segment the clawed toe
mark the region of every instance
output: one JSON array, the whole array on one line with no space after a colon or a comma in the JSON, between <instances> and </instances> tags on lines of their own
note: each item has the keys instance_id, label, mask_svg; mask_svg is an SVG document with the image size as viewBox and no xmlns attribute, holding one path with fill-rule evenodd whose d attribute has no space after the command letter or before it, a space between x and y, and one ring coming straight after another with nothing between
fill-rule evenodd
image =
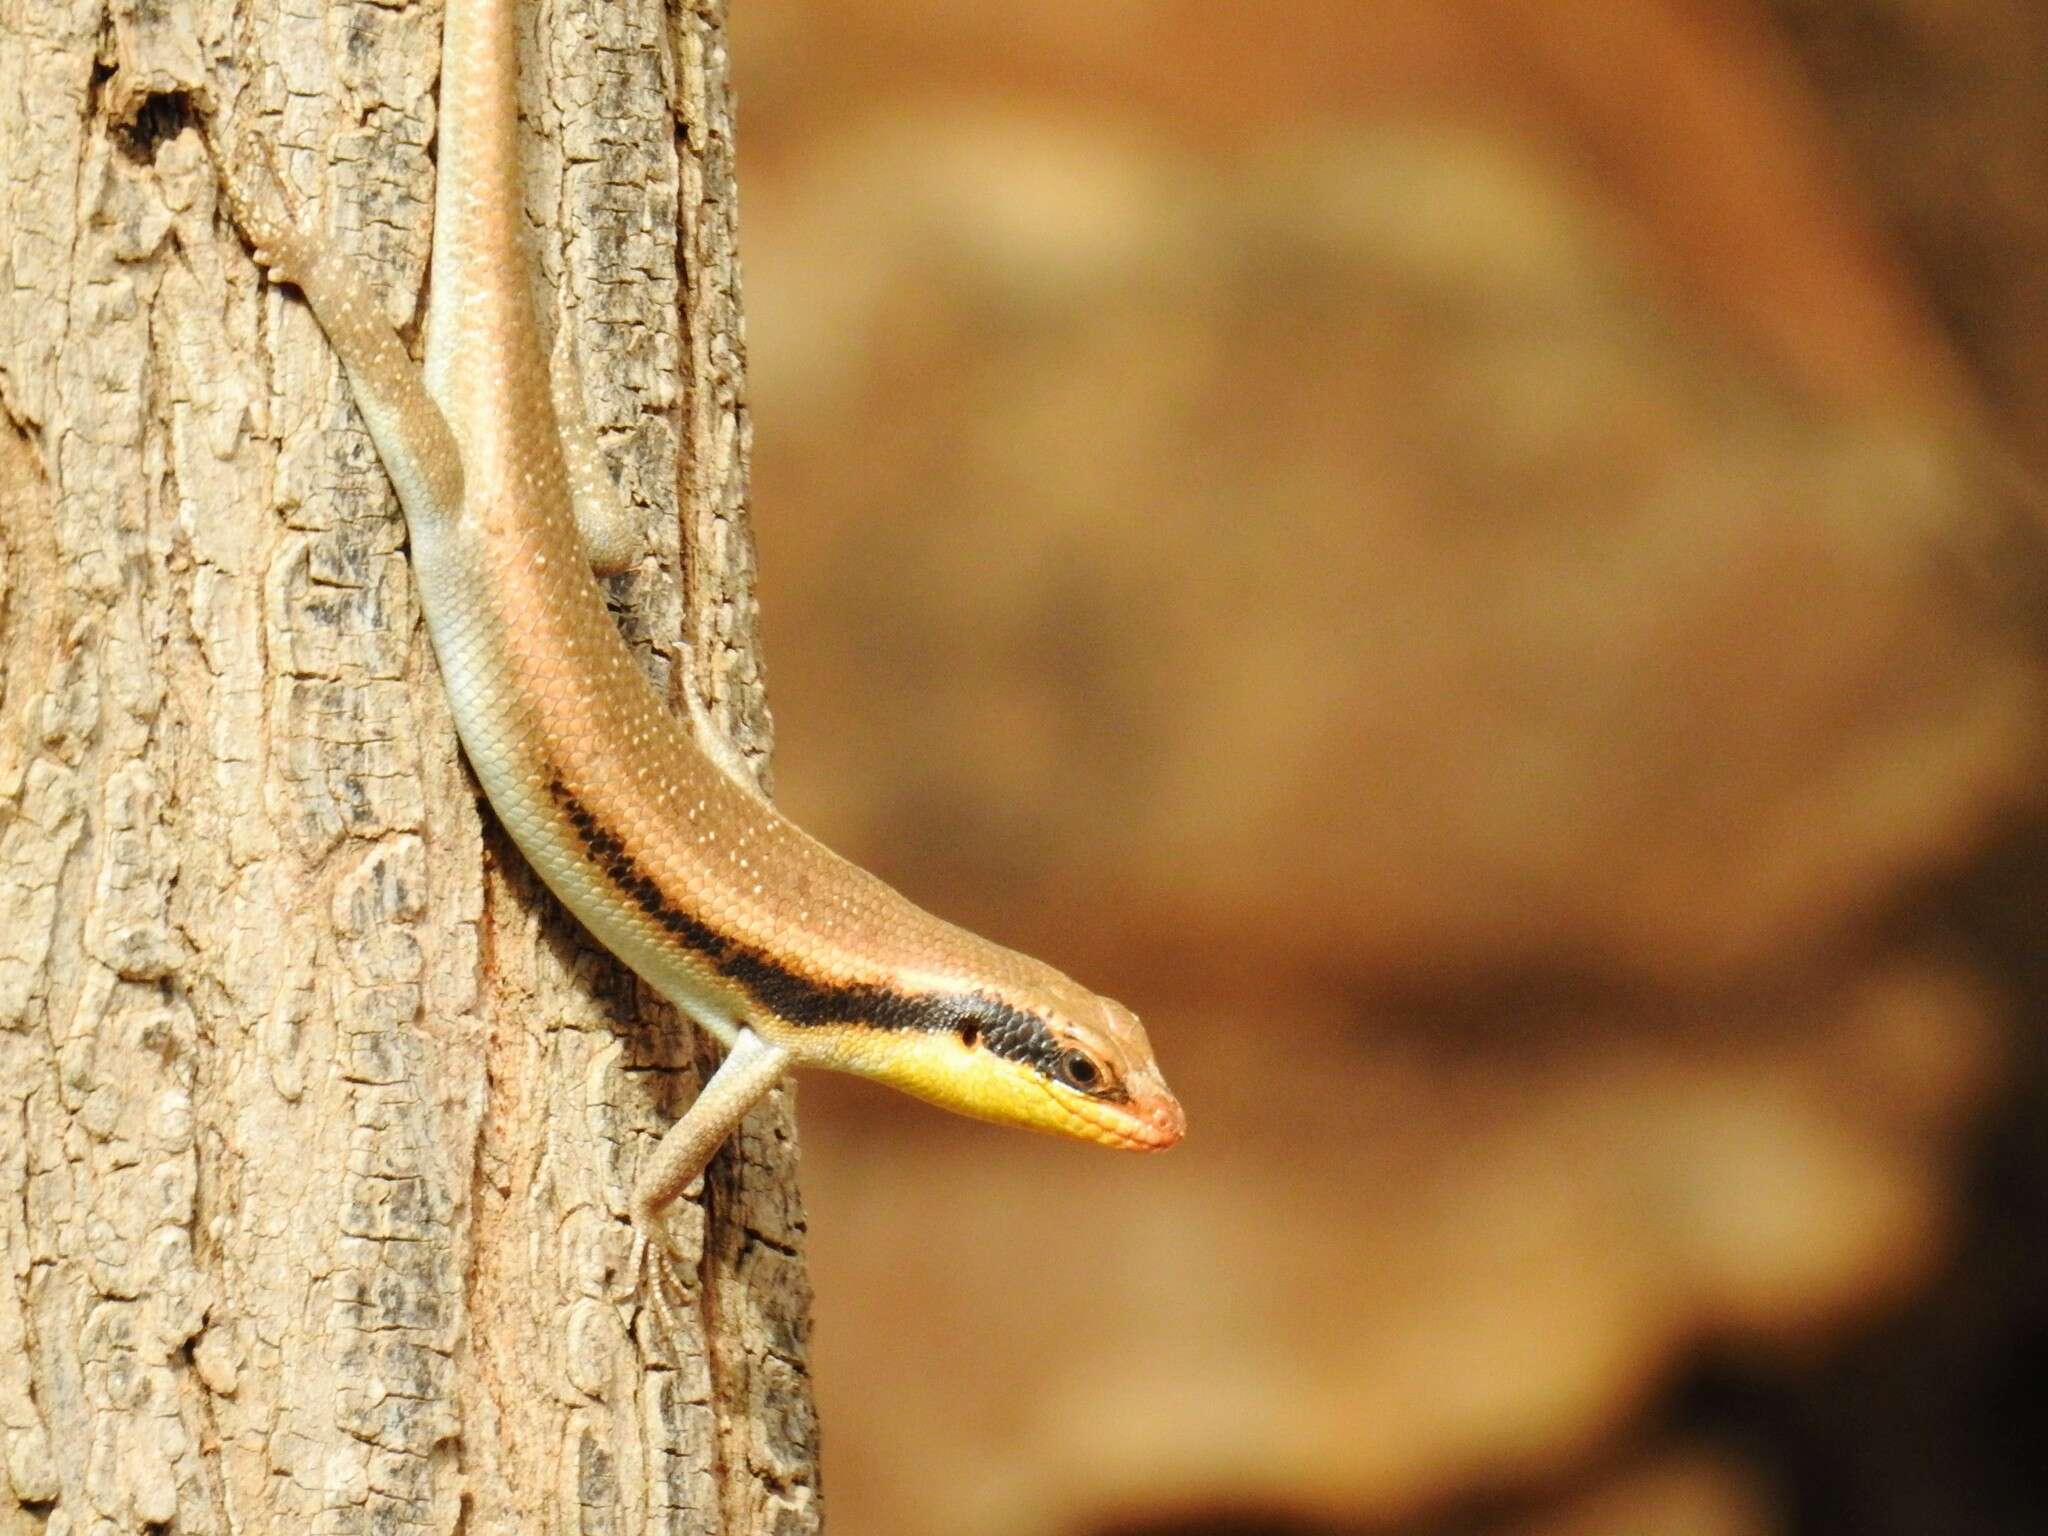
<instances>
[{"instance_id":1,"label":"clawed toe","mask_svg":"<svg viewBox=\"0 0 2048 1536\"><path fill-rule=\"evenodd\" d=\"M675 1254L661 1237L636 1224L633 1230L633 1245L629 1260L633 1293L645 1296L652 1306L662 1335L672 1339L680 1335L679 1315L667 1292L675 1276Z\"/></svg>"},{"instance_id":2,"label":"clawed toe","mask_svg":"<svg viewBox=\"0 0 2048 1536\"><path fill-rule=\"evenodd\" d=\"M297 226L298 215L279 172L273 147L267 143L241 140L223 147L207 134L206 149L213 160L233 218L251 244L254 261L273 279L284 284L298 282L287 257L304 238Z\"/></svg>"}]
</instances>

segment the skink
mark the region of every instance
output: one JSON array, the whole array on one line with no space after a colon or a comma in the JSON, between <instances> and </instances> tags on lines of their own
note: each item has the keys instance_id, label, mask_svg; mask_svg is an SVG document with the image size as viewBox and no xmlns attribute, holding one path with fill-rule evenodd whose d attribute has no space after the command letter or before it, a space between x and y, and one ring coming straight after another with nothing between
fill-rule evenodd
<instances>
[{"instance_id":1,"label":"skink","mask_svg":"<svg viewBox=\"0 0 2048 1536\"><path fill-rule=\"evenodd\" d=\"M335 351L405 512L419 596L461 742L494 811L544 882L603 945L728 1048L724 1063L640 1171L631 1210L641 1233L662 1240L661 1215L781 1073L792 1066L822 1066L875 1078L957 1112L1130 1149L1165 1148L1181 1138L1185 1119L1135 1015L1048 966L934 917L804 833L729 770L714 739L663 704L627 651L593 574L630 556L634 539L573 407L558 415L531 295L518 166L516 0L448 0L444 23L436 213L424 367L417 366L359 276L291 213L272 174L231 153L220 158L228 204L264 268L303 293Z\"/></svg>"}]
</instances>

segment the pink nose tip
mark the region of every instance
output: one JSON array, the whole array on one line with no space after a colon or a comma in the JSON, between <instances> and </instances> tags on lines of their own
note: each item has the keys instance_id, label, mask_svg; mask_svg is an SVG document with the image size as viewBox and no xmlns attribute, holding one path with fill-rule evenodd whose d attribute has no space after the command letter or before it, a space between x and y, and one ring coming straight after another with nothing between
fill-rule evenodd
<instances>
[{"instance_id":1,"label":"pink nose tip","mask_svg":"<svg viewBox=\"0 0 2048 1536\"><path fill-rule=\"evenodd\" d=\"M1182 1139L1186 1130L1186 1114L1180 1103L1169 1093L1162 1093L1147 1109L1144 1119L1152 1135L1152 1144L1161 1149L1172 1146Z\"/></svg>"}]
</instances>

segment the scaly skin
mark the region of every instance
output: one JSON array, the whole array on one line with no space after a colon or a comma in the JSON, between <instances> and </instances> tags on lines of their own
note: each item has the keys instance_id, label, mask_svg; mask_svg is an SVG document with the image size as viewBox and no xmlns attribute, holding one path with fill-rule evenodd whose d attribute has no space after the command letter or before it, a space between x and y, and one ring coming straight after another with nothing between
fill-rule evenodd
<instances>
[{"instance_id":1,"label":"scaly skin","mask_svg":"<svg viewBox=\"0 0 2048 1536\"><path fill-rule=\"evenodd\" d=\"M974 1117L1085 1138L1114 1148L1161 1149L1185 1128L1136 1017L1055 970L929 915L792 824L706 750L653 691L625 647L592 574L591 550L617 552L620 512L586 451L566 452L532 300L521 230L514 0L448 0L443 48L436 227L424 373L417 369L357 276L279 208L275 179L223 167L231 208L264 264L281 280L299 285L350 375L353 392L406 511L416 582L461 741L498 817L552 891L606 947L732 1049L725 1066L666 1138L636 1187L633 1211L644 1232L787 1065L860 1073ZM580 450L588 438L572 419L566 440Z\"/></svg>"}]
</instances>

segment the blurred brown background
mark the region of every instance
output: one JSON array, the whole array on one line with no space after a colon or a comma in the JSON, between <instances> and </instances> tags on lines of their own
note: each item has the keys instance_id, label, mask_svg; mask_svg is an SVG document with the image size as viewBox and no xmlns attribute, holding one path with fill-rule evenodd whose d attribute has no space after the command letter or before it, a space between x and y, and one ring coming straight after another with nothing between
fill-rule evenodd
<instances>
[{"instance_id":1,"label":"blurred brown background","mask_svg":"<svg viewBox=\"0 0 2048 1536\"><path fill-rule=\"evenodd\" d=\"M1138 1160L981 1129L861 1085L808 1078L802 1090L828 1501L840 1536L1467 1533L1471 1536L1932 1536L2048 1530L2048 1161L2045 531L2033 488L2048 460L2048 15L2017 0L1264 0L755 0L737 7L758 518L782 797L800 818L934 907L1056 961L1140 1009L1193 1122L1182 1150Z\"/></svg>"}]
</instances>

